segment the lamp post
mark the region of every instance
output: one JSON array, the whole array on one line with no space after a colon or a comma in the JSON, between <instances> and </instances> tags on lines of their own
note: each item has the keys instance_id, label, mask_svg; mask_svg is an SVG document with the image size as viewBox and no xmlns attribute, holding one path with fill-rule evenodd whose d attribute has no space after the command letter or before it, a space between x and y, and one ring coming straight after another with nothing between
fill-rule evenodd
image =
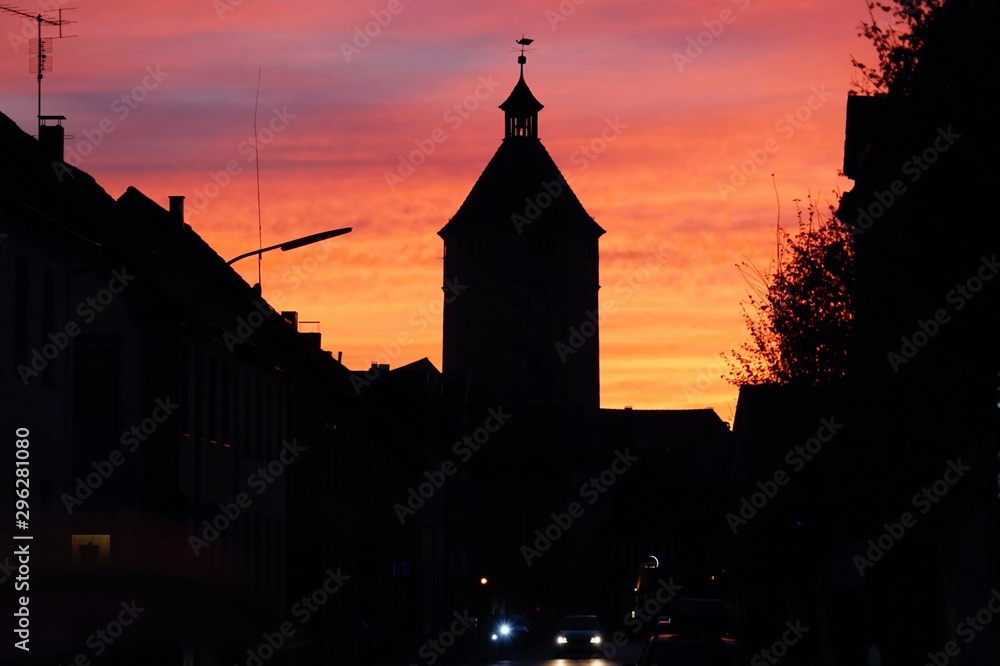
<instances>
[{"instance_id":1,"label":"lamp post","mask_svg":"<svg viewBox=\"0 0 1000 666\"><path fill-rule=\"evenodd\" d=\"M265 252L277 249L284 251L295 249L300 247L322 241L330 238L348 233L352 231L352 227L346 227L313 234L283 243L244 253L228 261L226 265L230 265L239 260L250 256L259 255Z\"/></svg>"}]
</instances>

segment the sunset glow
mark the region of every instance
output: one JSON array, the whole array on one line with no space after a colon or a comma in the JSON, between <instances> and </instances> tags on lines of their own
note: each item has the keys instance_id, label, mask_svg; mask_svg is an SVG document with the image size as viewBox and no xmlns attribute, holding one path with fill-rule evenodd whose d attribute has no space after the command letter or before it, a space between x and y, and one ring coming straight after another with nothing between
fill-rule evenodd
<instances>
[{"instance_id":1,"label":"sunset glow","mask_svg":"<svg viewBox=\"0 0 1000 666\"><path fill-rule=\"evenodd\" d=\"M15 6L30 13L63 5L71 38L53 39L53 69L42 81L42 113L66 115L66 156L117 199L131 184L166 208L169 195L185 195L187 222L226 260L258 246L255 144L259 159L261 242L266 246L328 229L353 226L353 233L300 249L263 255L262 294L278 310L297 310L304 330L320 330L324 346L355 370L377 362L398 366L425 357L441 368L442 243L436 233L455 213L503 138L503 113L497 109L518 79L516 38L531 37L524 77L541 104L538 135L589 213L607 232L601 239L601 307L612 306L600 329L602 407L669 408L711 407L731 423L737 395L719 355L749 339L739 308L748 288L736 266L745 259L765 267L772 253L776 217L791 227L810 195L823 206L852 183L838 174L843 156L846 96L852 85L851 55L872 62L872 47L856 34L868 11L863 2L725 0L672 2L577 0L489 3L364 0L311 1L189 0L167 3L25 1ZM36 132L36 80L27 70L35 21L0 13L6 46L0 49L0 109L28 133ZM257 282L257 261L248 258L233 266L250 284Z\"/></svg>"}]
</instances>

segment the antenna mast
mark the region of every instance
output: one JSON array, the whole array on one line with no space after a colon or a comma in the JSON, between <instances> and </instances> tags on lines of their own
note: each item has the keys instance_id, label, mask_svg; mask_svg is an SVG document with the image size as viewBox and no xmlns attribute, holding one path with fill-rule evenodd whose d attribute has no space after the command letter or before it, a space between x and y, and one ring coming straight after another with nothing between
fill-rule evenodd
<instances>
[{"instance_id":1,"label":"antenna mast","mask_svg":"<svg viewBox=\"0 0 1000 666\"><path fill-rule=\"evenodd\" d=\"M254 146L256 177L257 200L258 220L258 229L259 251L262 247L262 226L260 200L260 187L259 154L257 143L257 115L262 65L260 65L258 73L257 88L255 99L255 105L253 125L254 139ZM258 285L262 284L261 273L262 251L257 255L258 261Z\"/></svg>"},{"instance_id":2,"label":"antenna mast","mask_svg":"<svg viewBox=\"0 0 1000 666\"><path fill-rule=\"evenodd\" d=\"M59 28L58 38L71 37L76 35L63 35L62 30L63 25L77 22L67 20L62 17L63 8L58 9L57 19L44 18L41 13L35 15L8 5L0 5L0 10L27 18L37 22L37 38L30 39L30 48L35 54L29 58L29 73L37 73L38 98L37 107L38 126L41 127L43 122L41 110L41 85L43 77L43 73L52 71L52 38L42 38L42 24ZM76 8L65 8L67 10Z\"/></svg>"}]
</instances>

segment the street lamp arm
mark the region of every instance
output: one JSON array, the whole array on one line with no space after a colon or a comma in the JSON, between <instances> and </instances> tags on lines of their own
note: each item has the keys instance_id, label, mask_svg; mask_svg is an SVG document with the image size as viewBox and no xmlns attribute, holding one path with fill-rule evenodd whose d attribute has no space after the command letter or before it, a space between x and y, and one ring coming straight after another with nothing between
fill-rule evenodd
<instances>
[{"instance_id":1,"label":"street lamp arm","mask_svg":"<svg viewBox=\"0 0 1000 666\"><path fill-rule=\"evenodd\" d=\"M290 241L251 251L242 254L228 261L226 265L230 265L241 259L277 249L284 251L290 250L351 232L353 227L347 227L313 234Z\"/></svg>"},{"instance_id":2,"label":"street lamp arm","mask_svg":"<svg viewBox=\"0 0 1000 666\"><path fill-rule=\"evenodd\" d=\"M295 249L299 247L317 242L348 233L352 231L352 227L336 229L310 235L281 244L280 248L284 251Z\"/></svg>"},{"instance_id":3,"label":"street lamp arm","mask_svg":"<svg viewBox=\"0 0 1000 666\"><path fill-rule=\"evenodd\" d=\"M228 261L226 265L230 265L239 260L248 257L260 254L281 247L280 244L265 248L251 251L242 254Z\"/></svg>"}]
</instances>

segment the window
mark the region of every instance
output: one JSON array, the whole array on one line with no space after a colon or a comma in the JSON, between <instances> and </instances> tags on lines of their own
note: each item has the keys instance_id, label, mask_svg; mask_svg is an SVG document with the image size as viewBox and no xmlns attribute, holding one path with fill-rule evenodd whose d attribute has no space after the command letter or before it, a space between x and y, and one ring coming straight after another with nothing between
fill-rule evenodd
<instances>
[{"instance_id":1,"label":"window","mask_svg":"<svg viewBox=\"0 0 1000 666\"><path fill-rule=\"evenodd\" d=\"M120 354L118 341L109 339L82 338L76 342L74 361L74 424L80 429L92 431L114 430L119 428L120 380Z\"/></svg>"},{"instance_id":2,"label":"window","mask_svg":"<svg viewBox=\"0 0 1000 666\"><path fill-rule=\"evenodd\" d=\"M543 240L541 237L534 236L527 238L527 252L530 257L535 258L542 256L543 252Z\"/></svg>"},{"instance_id":3,"label":"window","mask_svg":"<svg viewBox=\"0 0 1000 666\"><path fill-rule=\"evenodd\" d=\"M15 258L13 293L14 297L14 365L26 362L28 358L28 328L27 323L30 282L29 277L29 261L27 255L18 252Z\"/></svg>"},{"instance_id":4,"label":"window","mask_svg":"<svg viewBox=\"0 0 1000 666\"><path fill-rule=\"evenodd\" d=\"M535 536L535 530L541 530L545 528L543 511L536 509L526 509L524 513L524 521L522 538L530 542Z\"/></svg>"},{"instance_id":5,"label":"window","mask_svg":"<svg viewBox=\"0 0 1000 666\"><path fill-rule=\"evenodd\" d=\"M42 292L42 330L47 335L55 332L55 278L53 270L49 268L43 269ZM55 373L53 367L49 367L42 373L42 381L44 386L54 386L54 379Z\"/></svg>"},{"instance_id":6,"label":"window","mask_svg":"<svg viewBox=\"0 0 1000 666\"><path fill-rule=\"evenodd\" d=\"M204 356L201 349L195 348L193 358L193 373L192 382L191 401L193 416L193 424L190 431L190 434L194 443L200 444L201 439L204 435L203 419L204 409L204 392L203 388L204 366Z\"/></svg>"},{"instance_id":7,"label":"window","mask_svg":"<svg viewBox=\"0 0 1000 666\"><path fill-rule=\"evenodd\" d=\"M492 544L497 542L497 514L496 510L490 509L484 509L479 512L480 541L484 544Z\"/></svg>"},{"instance_id":8,"label":"window","mask_svg":"<svg viewBox=\"0 0 1000 666\"><path fill-rule=\"evenodd\" d=\"M206 409L207 425L205 436L206 443L210 444L214 442L218 443L218 429L217 425L219 417L217 394L217 375L218 359L211 355L206 359L207 373L206 381L207 401Z\"/></svg>"},{"instance_id":9,"label":"window","mask_svg":"<svg viewBox=\"0 0 1000 666\"><path fill-rule=\"evenodd\" d=\"M222 361L220 370L222 383L221 388L221 427L219 437L220 444L231 445L232 439L231 416L231 410L233 399L231 392L231 385L230 381L232 369L230 362Z\"/></svg>"},{"instance_id":10,"label":"window","mask_svg":"<svg viewBox=\"0 0 1000 666\"><path fill-rule=\"evenodd\" d=\"M528 322L536 322L541 320L547 316L549 312L549 302L547 294L541 289L537 288L532 288L527 292L526 307L526 316Z\"/></svg>"},{"instance_id":11,"label":"window","mask_svg":"<svg viewBox=\"0 0 1000 666\"><path fill-rule=\"evenodd\" d=\"M175 380L179 406L177 420L182 424L181 429L184 434L190 435L192 430L192 413L190 407L190 388L189 384L191 372L190 363L190 352L187 344L183 343L178 347L177 356L177 361L175 365Z\"/></svg>"}]
</instances>

